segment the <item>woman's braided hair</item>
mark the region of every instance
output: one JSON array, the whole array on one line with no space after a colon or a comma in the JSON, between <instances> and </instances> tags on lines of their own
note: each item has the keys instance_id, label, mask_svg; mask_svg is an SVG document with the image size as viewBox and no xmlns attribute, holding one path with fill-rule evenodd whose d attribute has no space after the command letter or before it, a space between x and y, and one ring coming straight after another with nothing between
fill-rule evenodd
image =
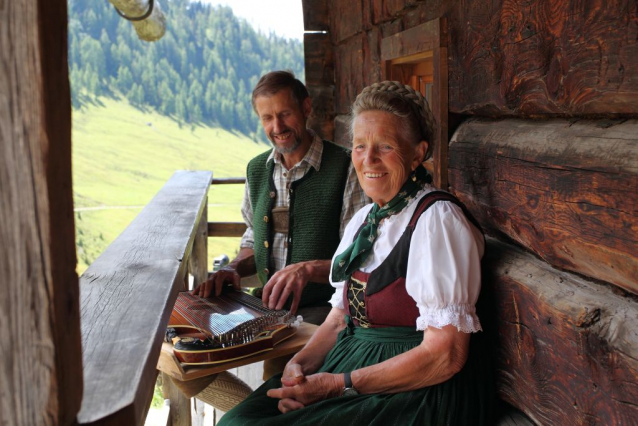
<instances>
[{"instance_id":1,"label":"woman's braided hair","mask_svg":"<svg viewBox=\"0 0 638 426\"><path fill-rule=\"evenodd\" d=\"M436 124L427 101L419 91L414 90L411 86L402 84L396 81L384 81L379 83L375 83L363 89L356 99L351 109L351 115L352 119L350 129L352 137L354 120L361 112L376 110L387 112L401 118L406 125L397 130L409 141L415 144L423 140L428 141L428 149L425 156L424 161L430 157L433 149L433 138Z\"/></svg>"}]
</instances>

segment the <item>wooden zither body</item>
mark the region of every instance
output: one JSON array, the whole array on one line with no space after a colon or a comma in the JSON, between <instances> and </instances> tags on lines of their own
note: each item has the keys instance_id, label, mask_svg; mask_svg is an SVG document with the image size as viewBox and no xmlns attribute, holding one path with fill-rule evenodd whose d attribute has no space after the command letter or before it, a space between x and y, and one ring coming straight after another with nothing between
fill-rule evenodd
<instances>
[{"instance_id":1,"label":"wooden zither body","mask_svg":"<svg viewBox=\"0 0 638 426\"><path fill-rule=\"evenodd\" d=\"M292 336L296 331L297 320L286 310L276 311L263 307L261 300L240 291L232 291L217 297L201 298L184 291L179 294L170 318L166 337L173 345L174 354L183 365L202 365L219 363L242 358L273 349L276 344Z\"/></svg>"}]
</instances>

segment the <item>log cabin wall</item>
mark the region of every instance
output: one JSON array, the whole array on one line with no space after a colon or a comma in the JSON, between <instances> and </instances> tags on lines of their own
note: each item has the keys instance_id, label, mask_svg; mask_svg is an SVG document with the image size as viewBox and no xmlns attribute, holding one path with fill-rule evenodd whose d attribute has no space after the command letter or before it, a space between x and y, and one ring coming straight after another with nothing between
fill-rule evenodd
<instances>
[{"instance_id":1,"label":"log cabin wall","mask_svg":"<svg viewBox=\"0 0 638 426\"><path fill-rule=\"evenodd\" d=\"M632 424L638 416L638 232L638 6L635 1L621 0L615 2L536 0L526 2L438 0L303 0L305 29L306 81L314 97L315 119L311 126L346 147L349 106L366 85L383 80L382 40L442 17L447 23L449 138L449 190L465 202L490 235L485 263L484 285L491 296L493 317L485 321L494 334L498 395L523 411L539 424Z\"/></svg>"}]
</instances>

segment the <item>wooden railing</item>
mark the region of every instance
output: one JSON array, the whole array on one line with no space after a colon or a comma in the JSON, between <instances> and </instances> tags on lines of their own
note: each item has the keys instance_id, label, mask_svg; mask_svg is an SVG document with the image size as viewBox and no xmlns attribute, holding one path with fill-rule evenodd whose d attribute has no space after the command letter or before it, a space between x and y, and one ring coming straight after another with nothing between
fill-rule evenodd
<instances>
[{"instance_id":1,"label":"wooden railing","mask_svg":"<svg viewBox=\"0 0 638 426\"><path fill-rule=\"evenodd\" d=\"M245 223L241 222L208 222L208 237L241 237L244 233L246 229ZM217 179L213 179L210 185L235 184L245 184L245 178L221 178Z\"/></svg>"},{"instance_id":2,"label":"wooden railing","mask_svg":"<svg viewBox=\"0 0 638 426\"><path fill-rule=\"evenodd\" d=\"M84 392L78 419L79 424L103 424L142 425L150 405L157 374L156 368L163 338L177 293L184 288L190 273L196 282L201 282L207 274L207 195L212 178L212 172L179 171L175 173L160 191L125 230L86 271L80 278L80 289Z\"/></svg>"}]
</instances>

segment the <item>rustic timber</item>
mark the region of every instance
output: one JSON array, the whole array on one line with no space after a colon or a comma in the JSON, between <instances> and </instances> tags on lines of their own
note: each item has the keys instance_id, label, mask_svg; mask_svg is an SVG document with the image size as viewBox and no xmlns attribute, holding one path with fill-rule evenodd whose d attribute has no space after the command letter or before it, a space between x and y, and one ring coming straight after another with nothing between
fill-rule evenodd
<instances>
[{"instance_id":1,"label":"rustic timber","mask_svg":"<svg viewBox=\"0 0 638 426\"><path fill-rule=\"evenodd\" d=\"M82 367L79 313L79 293L75 249L71 169L71 111L67 61L67 2L62 0L17 0L0 3L0 303L0 360L0 425L70 424L78 413L82 391Z\"/></svg>"},{"instance_id":2,"label":"rustic timber","mask_svg":"<svg viewBox=\"0 0 638 426\"><path fill-rule=\"evenodd\" d=\"M304 29L306 32L325 31L329 31L329 19L328 2L324 1L308 0L301 0L302 4Z\"/></svg>"},{"instance_id":3,"label":"rustic timber","mask_svg":"<svg viewBox=\"0 0 638 426\"><path fill-rule=\"evenodd\" d=\"M193 277L193 285L194 287L205 281L208 277L208 270L207 266L208 258L208 224L207 219L208 215L207 198L204 201L204 207L199 222L193 244L192 249L188 255L188 274ZM190 290L188 284L184 290Z\"/></svg>"},{"instance_id":4,"label":"rustic timber","mask_svg":"<svg viewBox=\"0 0 638 426\"><path fill-rule=\"evenodd\" d=\"M141 21L130 21L137 33L138 37L142 40L151 42L159 40L164 34L166 30L166 18L161 9L159 1L155 0L152 13L149 17ZM143 16L148 10L149 4L149 0L108 0L112 5L128 17L133 18Z\"/></svg>"},{"instance_id":5,"label":"rustic timber","mask_svg":"<svg viewBox=\"0 0 638 426\"><path fill-rule=\"evenodd\" d=\"M638 120L616 121L578 121L552 120L538 121L515 119L502 120L474 119L461 125L454 135L450 147L449 168L451 189L468 207L489 232L507 236L535 252L552 265L611 283L638 294L638 129Z\"/></svg>"},{"instance_id":6,"label":"rustic timber","mask_svg":"<svg viewBox=\"0 0 638 426\"><path fill-rule=\"evenodd\" d=\"M207 229L208 237L241 237L245 232L247 228L245 222L209 222Z\"/></svg>"},{"instance_id":7,"label":"rustic timber","mask_svg":"<svg viewBox=\"0 0 638 426\"><path fill-rule=\"evenodd\" d=\"M448 16L451 42L449 46L450 68L450 111L456 113L495 116L580 115L638 114L638 43L636 43L638 4L632 0L609 2L590 0L575 2L560 0L536 0L525 2L492 0L477 2L455 2Z\"/></svg>"},{"instance_id":8,"label":"rustic timber","mask_svg":"<svg viewBox=\"0 0 638 426\"><path fill-rule=\"evenodd\" d=\"M229 178L213 178L210 185L229 184L244 184L245 182L245 178L243 177L233 177Z\"/></svg>"},{"instance_id":9,"label":"rustic timber","mask_svg":"<svg viewBox=\"0 0 638 426\"><path fill-rule=\"evenodd\" d=\"M494 331L494 346L499 396L524 412L537 423L549 425L590 424L610 425L633 424L638 417L638 306L635 298L619 296L606 286L592 283L567 272L558 271L534 256L512 245L489 239L483 264L485 289L491 297L492 305L487 311L496 314L496 318L486 319L484 325Z\"/></svg>"},{"instance_id":10,"label":"rustic timber","mask_svg":"<svg viewBox=\"0 0 638 426\"><path fill-rule=\"evenodd\" d=\"M191 399L185 396L174 384L171 379L166 373L162 373L162 384L163 392L167 394L166 397L170 400L169 417L167 426L192 426L191 405Z\"/></svg>"},{"instance_id":11,"label":"rustic timber","mask_svg":"<svg viewBox=\"0 0 638 426\"><path fill-rule=\"evenodd\" d=\"M305 70L306 85L313 103L312 113L308 119L307 126L312 129L324 139L332 140L334 136L334 56L328 34L320 33L305 33L304 38Z\"/></svg>"},{"instance_id":12,"label":"rustic timber","mask_svg":"<svg viewBox=\"0 0 638 426\"><path fill-rule=\"evenodd\" d=\"M206 197L212 177L210 172L193 172L181 171L176 173L125 230L86 271L80 278L81 316L85 389L78 419L79 424L106 422L119 422L123 424L141 424L150 403L156 376L156 367L162 341L177 292L181 288L186 269L186 259L192 248L205 207Z\"/></svg>"}]
</instances>

